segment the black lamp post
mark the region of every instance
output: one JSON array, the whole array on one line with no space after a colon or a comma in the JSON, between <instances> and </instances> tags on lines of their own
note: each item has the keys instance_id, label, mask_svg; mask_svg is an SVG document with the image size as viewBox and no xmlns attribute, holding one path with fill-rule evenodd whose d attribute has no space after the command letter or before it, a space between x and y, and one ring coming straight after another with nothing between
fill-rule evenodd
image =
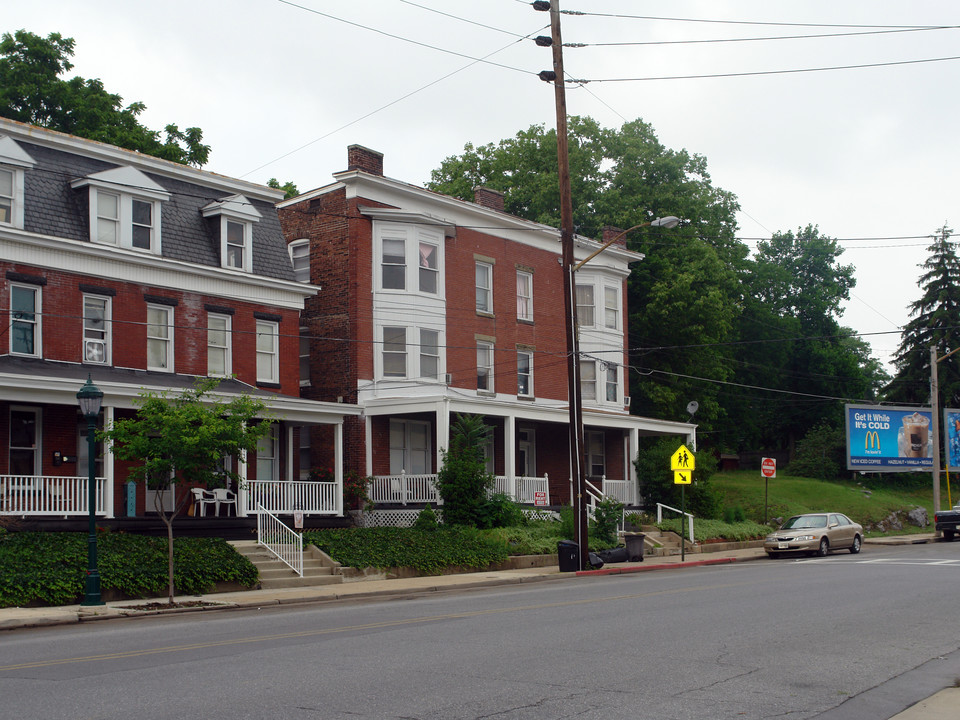
<instances>
[{"instance_id":1,"label":"black lamp post","mask_svg":"<svg viewBox=\"0 0 960 720\"><path fill-rule=\"evenodd\" d=\"M87 419L88 463L88 523L89 527L88 546L88 565L85 588L85 595L81 605L102 605L100 579L97 564L96 513L96 482L95 471L96 449L96 426L104 393L94 385L89 375L88 379L76 395L81 413Z\"/></svg>"}]
</instances>

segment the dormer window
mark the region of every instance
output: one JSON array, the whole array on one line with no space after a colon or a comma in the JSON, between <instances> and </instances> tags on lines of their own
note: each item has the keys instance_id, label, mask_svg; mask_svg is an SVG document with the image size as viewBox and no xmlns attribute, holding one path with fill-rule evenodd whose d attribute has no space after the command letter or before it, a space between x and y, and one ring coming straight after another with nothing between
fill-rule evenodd
<instances>
[{"instance_id":1,"label":"dormer window","mask_svg":"<svg viewBox=\"0 0 960 720\"><path fill-rule=\"evenodd\" d=\"M8 226L22 229L24 225L24 171L33 167L34 161L11 137L0 137L0 226Z\"/></svg>"},{"instance_id":2,"label":"dormer window","mask_svg":"<svg viewBox=\"0 0 960 720\"><path fill-rule=\"evenodd\" d=\"M159 255L161 251L160 213L161 203L171 197L170 193L139 170L131 167L122 167L93 174L70 183L73 188L87 188L89 192L89 217L91 241L99 244L112 245Z\"/></svg>"},{"instance_id":3,"label":"dormer window","mask_svg":"<svg viewBox=\"0 0 960 720\"><path fill-rule=\"evenodd\" d=\"M204 218L219 218L218 230L220 263L222 267L249 272L253 272L253 225L263 217L248 199L240 194L210 203L201 209Z\"/></svg>"}]
</instances>

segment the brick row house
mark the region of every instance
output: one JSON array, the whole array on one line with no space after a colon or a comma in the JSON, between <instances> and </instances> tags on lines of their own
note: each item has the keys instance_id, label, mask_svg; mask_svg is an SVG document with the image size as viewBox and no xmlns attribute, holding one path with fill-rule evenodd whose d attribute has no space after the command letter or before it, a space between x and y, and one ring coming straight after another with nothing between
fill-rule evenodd
<instances>
[{"instance_id":1,"label":"brick row house","mask_svg":"<svg viewBox=\"0 0 960 720\"><path fill-rule=\"evenodd\" d=\"M486 452L488 468L497 479L497 489L527 503L556 505L570 503L565 327L559 230L504 213L502 194L480 188L474 202L465 202L383 176L383 155L356 145L348 148L348 170L334 174L334 183L278 204L281 224L299 277L324 287L320 294L307 298L301 320L304 398L358 405L362 415L345 419L345 461L349 468L373 477L370 494L377 503L399 504L437 501L433 483L457 413L479 414L492 429ZM643 257L616 243L577 271L576 300L580 338L587 474L598 489L631 505L638 501L634 463L640 435L668 434L694 440L695 426L632 416L627 388L626 285L630 264ZM602 245L578 236L575 251L580 260Z\"/></svg>"},{"instance_id":2,"label":"brick row house","mask_svg":"<svg viewBox=\"0 0 960 720\"><path fill-rule=\"evenodd\" d=\"M299 341L300 311L319 288L296 281L275 206L281 192L80 138L0 119L0 299L4 320L0 344L0 514L22 516L86 516L87 458L86 425L78 410L76 394L88 376L105 394L100 424L131 414L140 391L173 392L192 386L196 376L223 377L216 391L223 398L246 392L263 399L275 423L252 457L229 459L245 479L242 492L226 495L224 513L250 515L260 503L278 512L291 512L293 504L310 515L342 515L342 430L344 418L360 410L335 403L300 398ZM140 487L131 493L125 465L104 451L95 459L100 515L106 519L150 514L157 499ZM314 457L302 452L300 439L313 427L324 427L327 440ZM318 462L330 467L332 483L312 484L306 493L300 479Z\"/></svg>"}]
</instances>

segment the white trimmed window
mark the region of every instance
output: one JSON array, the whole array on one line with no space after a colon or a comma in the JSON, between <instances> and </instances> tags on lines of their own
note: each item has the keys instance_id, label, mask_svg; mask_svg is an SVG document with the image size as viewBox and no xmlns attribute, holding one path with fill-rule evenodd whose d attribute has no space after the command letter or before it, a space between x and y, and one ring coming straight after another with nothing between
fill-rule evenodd
<instances>
[{"instance_id":1,"label":"white trimmed window","mask_svg":"<svg viewBox=\"0 0 960 720\"><path fill-rule=\"evenodd\" d=\"M406 327L386 326L383 330L382 354L383 377L403 378L407 376Z\"/></svg>"},{"instance_id":2,"label":"white trimmed window","mask_svg":"<svg viewBox=\"0 0 960 720\"><path fill-rule=\"evenodd\" d=\"M494 347L492 343L484 341L477 341L477 391L490 392L494 392Z\"/></svg>"},{"instance_id":3,"label":"white trimmed window","mask_svg":"<svg viewBox=\"0 0 960 720\"><path fill-rule=\"evenodd\" d=\"M605 476L605 459L604 436L603 432L593 431L587 431L585 435L586 457L588 474L593 477L600 477Z\"/></svg>"},{"instance_id":4,"label":"white trimmed window","mask_svg":"<svg viewBox=\"0 0 960 720\"><path fill-rule=\"evenodd\" d=\"M90 240L95 243L111 245L161 255L161 203L170 199L171 195L165 188L141 171L128 165L98 172L71 182L71 188L88 190Z\"/></svg>"},{"instance_id":5,"label":"white trimmed window","mask_svg":"<svg viewBox=\"0 0 960 720\"><path fill-rule=\"evenodd\" d=\"M533 321L533 274L527 271L517 270L517 319L524 321Z\"/></svg>"},{"instance_id":6,"label":"white trimmed window","mask_svg":"<svg viewBox=\"0 0 960 720\"><path fill-rule=\"evenodd\" d=\"M528 351L518 351L517 356L517 374L518 396L532 397L534 393L533 388L533 353Z\"/></svg>"},{"instance_id":7,"label":"white trimmed window","mask_svg":"<svg viewBox=\"0 0 960 720\"><path fill-rule=\"evenodd\" d=\"M597 385L596 362L591 359L580 361L581 398L585 400L597 401Z\"/></svg>"},{"instance_id":8,"label":"white trimmed window","mask_svg":"<svg viewBox=\"0 0 960 720\"><path fill-rule=\"evenodd\" d=\"M620 300L620 293L617 287L604 287L604 328L617 330L620 326L620 315L621 311Z\"/></svg>"},{"instance_id":9,"label":"white trimmed window","mask_svg":"<svg viewBox=\"0 0 960 720\"><path fill-rule=\"evenodd\" d=\"M93 364L110 364L111 346L111 303L110 298L96 295L83 295L83 362Z\"/></svg>"},{"instance_id":10,"label":"white trimmed window","mask_svg":"<svg viewBox=\"0 0 960 720\"><path fill-rule=\"evenodd\" d=\"M271 424L268 432L257 441L256 477L258 481L278 480L277 470L278 462L277 424Z\"/></svg>"},{"instance_id":11,"label":"white trimmed window","mask_svg":"<svg viewBox=\"0 0 960 720\"><path fill-rule=\"evenodd\" d=\"M309 328L301 326L299 329L299 384L301 387L310 386L310 339Z\"/></svg>"},{"instance_id":12,"label":"white trimmed window","mask_svg":"<svg viewBox=\"0 0 960 720\"><path fill-rule=\"evenodd\" d=\"M156 371L173 372L173 350L174 340L173 329L174 307L159 305L147 305L147 369Z\"/></svg>"},{"instance_id":13,"label":"white trimmed window","mask_svg":"<svg viewBox=\"0 0 960 720\"><path fill-rule=\"evenodd\" d=\"M619 399L619 370L616 365L608 364L605 370L605 401L612 403L617 403Z\"/></svg>"},{"instance_id":14,"label":"white trimmed window","mask_svg":"<svg viewBox=\"0 0 960 720\"><path fill-rule=\"evenodd\" d=\"M32 168L35 162L31 156L23 150L17 142L8 136L0 137L0 225L23 229L24 225L24 171Z\"/></svg>"},{"instance_id":15,"label":"white trimmed window","mask_svg":"<svg viewBox=\"0 0 960 720\"><path fill-rule=\"evenodd\" d=\"M265 320L256 320L256 350L257 382L274 383L279 382L278 341L279 323Z\"/></svg>"},{"instance_id":16,"label":"white trimmed window","mask_svg":"<svg viewBox=\"0 0 960 720\"><path fill-rule=\"evenodd\" d=\"M593 285L585 285L577 284L575 289L576 309L577 324L581 327L593 327L595 323L594 317L594 289Z\"/></svg>"},{"instance_id":17,"label":"white trimmed window","mask_svg":"<svg viewBox=\"0 0 960 720\"><path fill-rule=\"evenodd\" d=\"M493 281L493 265L490 263L477 261L475 265L476 303L476 311L484 313L493 313L492 285Z\"/></svg>"},{"instance_id":18,"label":"white trimmed window","mask_svg":"<svg viewBox=\"0 0 960 720\"><path fill-rule=\"evenodd\" d=\"M438 294L439 282L439 266L438 262L439 254L439 246L433 243L427 242L420 240L418 250L419 272L419 288L420 292L434 295Z\"/></svg>"},{"instance_id":19,"label":"white trimmed window","mask_svg":"<svg viewBox=\"0 0 960 720\"><path fill-rule=\"evenodd\" d=\"M373 269L375 276L375 288L380 291L404 291L429 297L442 298L444 294L443 254L444 248L444 236L442 232L430 228L414 225L381 224L377 222L375 226Z\"/></svg>"},{"instance_id":20,"label":"white trimmed window","mask_svg":"<svg viewBox=\"0 0 960 720\"><path fill-rule=\"evenodd\" d=\"M299 239L292 242L288 245L288 250L290 254L296 281L304 283L310 283L310 247L308 239Z\"/></svg>"},{"instance_id":21,"label":"white trimmed window","mask_svg":"<svg viewBox=\"0 0 960 720\"><path fill-rule=\"evenodd\" d=\"M232 371L231 332L232 318L228 315L209 313L208 318L207 346L208 364L207 374L210 376L223 377L230 375Z\"/></svg>"},{"instance_id":22,"label":"white trimmed window","mask_svg":"<svg viewBox=\"0 0 960 720\"><path fill-rule=\"evenodd\" d=\"M42 357L42 319L41 290L40 286L10 283L10 354L38 357Z\"/></svg>"},{"instance_id":23,"label":"white trimmed window","mask_svg":"<svg viewBox=\"0 0 960 720\"><path fill-rule=\"evenodd\" d=\"M404 238L384 237L382 242L381 285L382 289L398 289L402 290L406 288L406 244Z\"/></svg>"},{"instance_id":24,"label":"white trimmed window","mask_svg":"<svg viewBox=\"0 0 960 720\"><path fill-rule=\"evenodd\" d=\"M221 243L222 263L223 267L236 269L248 272L252 271L252 223L224 216L221 219Z\"/></svg>"},{"instance_id":25,"label":"white trimmed window","mask_svg":"<svg viewBox=\"0 0 960 720\"><path fill-rule=\"evenodd\" d=\"M420 328L420 351L419 355L420 371L420 377L437 380L439 376L440 364L439 333L435 330L431 330Z\"/></svg>"},{"instance_id":26,"label":"white trimmed window","mask_svg":"<svg viewBox=\"0 0 960 720\"><path fill-rule=\"evenodd\" d=\"M420 421L391 419L389 425L389 441L390 475L398 475L403 472L412 475L420 475L429 473L432 467L431 456L431 428L429 423Z\"/></svg>"}]
</instances>

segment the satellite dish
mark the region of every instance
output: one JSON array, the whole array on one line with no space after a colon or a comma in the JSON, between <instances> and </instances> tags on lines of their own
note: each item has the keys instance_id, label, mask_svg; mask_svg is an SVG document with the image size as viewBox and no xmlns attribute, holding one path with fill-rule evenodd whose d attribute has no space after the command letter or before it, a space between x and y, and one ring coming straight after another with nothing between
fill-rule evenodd
<instances>
[{"instance_id":1,"label":"satellite dish","mask_svg":"<svg viewBox=\"0 0 960 720\"><path fill-rule=\"evenodd\" d=\"M698 411L699 407L699 402L695 401L690 401L686 407L688 413L692 416Z\"/></svg>"}]
</instances>

